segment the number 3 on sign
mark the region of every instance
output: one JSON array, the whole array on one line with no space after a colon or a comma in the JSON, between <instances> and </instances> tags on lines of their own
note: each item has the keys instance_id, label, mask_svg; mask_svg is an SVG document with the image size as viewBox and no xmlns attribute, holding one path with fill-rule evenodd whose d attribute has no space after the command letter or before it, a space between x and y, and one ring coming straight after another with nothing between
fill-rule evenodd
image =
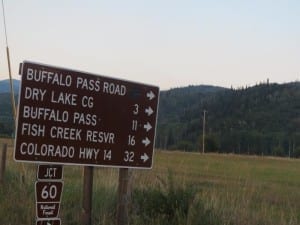
<instances>
[{"instance_id":1,"label":"number 3 on sign","mask_svg":"<svg viewBox=\"0 0 300 225\"><path fill-rule=\"evenodd\" d=\"M139 111L139 105L138 104L134 104L134 108L133 113L135 115L137 115Z\"/></svg>"},{"instance_id":2,"label":"number 3 on sign","mask_svg":"<svg viewBox=\"0 0 300 225\"><path fill-rule=\"evenodd\" d=\"M126 162L134 162L134 152L132 151L125 151L125 155L124 160Z\"/></svg>"}]
</instances>

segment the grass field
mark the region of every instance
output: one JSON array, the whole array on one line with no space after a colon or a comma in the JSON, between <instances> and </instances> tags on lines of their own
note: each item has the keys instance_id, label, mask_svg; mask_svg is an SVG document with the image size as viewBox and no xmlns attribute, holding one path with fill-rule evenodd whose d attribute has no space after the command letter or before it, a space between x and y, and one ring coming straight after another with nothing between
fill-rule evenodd
<instances>
[{"instance_id":1,"label":"grass field","mask_svg":"<svg viewBox=\"0 0 300 225\"><path fill-rule=\"evenodd\" d=\"M130 224L196 224L265 225L295 225L300 224L300 160L296 159L210 154L204 154L177 152L156 151L153 170L132 170L132 202L130 206ZM9 142L5 180L0 189L0 225L12 225L35 224L35 207L34 186L36 170L36 166L32 164L25 164L17 163L12 160L12 141L0 139L0 149L4 141ZM118 177L118 169L102 168L97 168L94 175L93 210L93 224L115 224ZM75 225L80 224L82 197L82 167L76 166L64 166L64 188L60 213L63 225Z\"/></svg>"}]
</instances>

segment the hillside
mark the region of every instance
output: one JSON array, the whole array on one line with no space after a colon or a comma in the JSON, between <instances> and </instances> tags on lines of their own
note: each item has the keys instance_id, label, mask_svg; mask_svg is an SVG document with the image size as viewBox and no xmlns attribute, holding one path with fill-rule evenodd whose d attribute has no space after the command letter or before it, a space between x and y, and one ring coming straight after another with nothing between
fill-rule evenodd
<instances>
[{"instance_id":1,"label":"hillside","mask_svg":"<svg viewBox=\"0 0 300 225\"><path fill-rule=\"evenodd\" d=\"M6 80L1 80L0 83L0 93L10 93L10 83L8 79ZM20 85L20 80L13 79L13 85L15 94L18 94Z\"/></svg>"},{"instance_id":2,"label":"hillside","mask_svg":"<svg viewBox=\"0 0 300 225\"><path fill-rule=\"evenodd\" d=\"M12 115L11 104L10 87L10 83L8 79L6 80L1 80L0 83L0 135L3 136L9 136L13 135L14 131L13 119ZM19 91L20 84L20 80L13 79L13 86L15 95L15 99L17 102L17 99Z\"/></svg>"},{"instance_id":3,"label":"hillside","mask_svg":"<svg viewBox=\"0 0 300 225\"><path fill-rule=\"evenodd\" d=\"M13 120L11 106L11 98L9 93L0 93L0 135L3 136L10 136L12 135L14 131L13 124Z\"/></svg>"},{"instance_id":4,"label":"hillside","mask_svg":"<svg viewBox=\"0 0 300 225\"><path fill-rule=\"evenodd\" d=\"M300 82L280 84L262 84L251 87L239 89L230 89L219 87L205 85L176 88L166 91L162 91L160 97L156 141L156 147L162 149L179 149L187 151L202 151L202 139L203 111L206 110L206 134L205 141L206 151L238 153L241 154L258 154L300 157ZM10 97L8 93L1 93L5 88L0 89L0 135L10 136L13 132L13 121L11 115Z\"/></svg>"},{"instance_id":5,"label":"hillside","mask_svg":"<svg viewBox=\"0 0 300 225\"><path fill-rule=\"evenodd\" d=\"M202 150L202 141L203 111L207 110L206 119L206 137L205 142L207 151L230 152L250 154L260 154L290 156L299 156L300 152L300 82L278 85L280 84L261 84L256 86L238 90L228 89L216 89L211 92L204 92L202 86L196 86L170 90L161 92L158 122L157 140L156 144L158 148L167 149L182 149L190 151L197 151Z\"/></svg>"}]
</instances>

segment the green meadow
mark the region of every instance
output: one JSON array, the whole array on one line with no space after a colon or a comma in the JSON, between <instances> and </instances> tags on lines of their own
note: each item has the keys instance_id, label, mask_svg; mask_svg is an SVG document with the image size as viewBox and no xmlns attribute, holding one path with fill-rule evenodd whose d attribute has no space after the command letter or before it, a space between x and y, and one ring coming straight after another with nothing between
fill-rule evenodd
<instances>
[{"instance_id":1,"label":"green meadow","mask_svg":"<svg viewBox=\"0 0 300 225\"><path fill-rule=\"evenodd\" d=\"M129 224L137 225L144 224L155 225L159 224L182 225L220 224L237 225L295 225L300 224L300 160L296 159L247 156L224 154L210 154L188 153L177 151L156 151L152 170L131 170L131 201L129 205ZM0 151L4 141L9 144L5 177L4 182L0 187L0 224L7 225L20 225L35 224L35 201L34 184L36 180L36 165L27 163L17 163L13 161L13 144L11 140L0 139ZM97 167L94 171L93 204L92 220L94 225L107 224L116 224L116 213L118 178L118 169ZM60 214L63 225L79 225L82 211L82 203L83 169L79 166L64 166L64 184Z\"/></svg>"}]
</instances>

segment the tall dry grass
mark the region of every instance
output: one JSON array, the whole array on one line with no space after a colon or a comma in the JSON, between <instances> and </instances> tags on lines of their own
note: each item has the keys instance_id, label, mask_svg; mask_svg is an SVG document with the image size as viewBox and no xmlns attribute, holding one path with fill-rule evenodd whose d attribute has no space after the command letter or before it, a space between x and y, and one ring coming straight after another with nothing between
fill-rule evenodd
<instances>
[{"instance_id":1,"label":"tall dry grass","mask_svg":"<svg viewBox=\"0 0 300 225\"><path fill-rule=\"evenodd\" d=\"M251 157L231 155L204 154L156 151L153 169L149 170L132 170L132 203L130 207L130 224L177 224L198 225L202 224L247 225L263 224L268 225L295 225L300 224L300 160L262 157ZM6 225L35 224L35 207L34 184L36 177L36 165L25 163L17 163L12 160L13 141L0 139L0 147L5 140L9 145L5 182L0 188L0 224ZM118 178L118 170L113 168L95 168L94 173L93 198L93 224L115 224ZM80 224L82 193L82 166L64 166L64 187L60 215L63 224L70 225Z\"/></svg>"}]
</instances>

